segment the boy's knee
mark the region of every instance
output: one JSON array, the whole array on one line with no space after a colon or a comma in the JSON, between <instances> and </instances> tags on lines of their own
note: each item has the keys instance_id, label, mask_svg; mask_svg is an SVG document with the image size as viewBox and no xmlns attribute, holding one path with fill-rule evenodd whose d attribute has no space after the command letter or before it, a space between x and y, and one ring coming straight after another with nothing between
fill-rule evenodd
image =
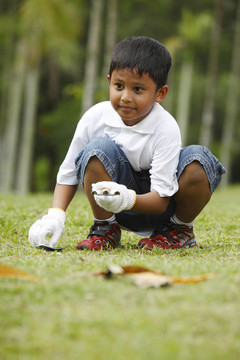
<instances>
[{"instance_id":1,"label":"boy's knee","mask_svg":"<svg viewBox=\"0 0 240 360\"><path fill-rule=\"evenodd\" d=\"M203 182L207 184L210 188L212 194L220 182L222 176L226 171L222 164L219 161L206 147L199 145L191 145L182 149L180 155L178 169L179 179L186 173L190 173L189 180L197 184Z\"/></svg>"},{"instance_id":2,"label":"boy's knee","mask_svg":"<svg viewBox=\"0 0 240 360\"><path fill-rule=\"evenodd\" d=\"M92 156L86 165L83 177L83 183L84 187L85 187L90 184L90 186L93 182L104 181L111 181L111 179L104 165L101 161L97 156Z\"/></svg>"},{"instance_id":3,"label":"boy's knee","mask_svg":"<svg viewBox=\"0 0 240 360\"><path fill-rule=\"evenodd\" d=\"M186 167L183 174L185 178L185 181L187 181L189 185L190 186L197 185L205 183L208 184L208 179L206 173L202 164L196 160L187 165Z\"/></svg>"},{"instance_id":4,"label":"boy's knee","mask_svg":"<svg viewBox=\"0 0 240 360\"><path fill-rule=\"evenodd\" d=\"M187 186L198 186L201 184L205 184L209 187L209 181L205 169L203 165L205 155L204 152L204 147L200 145L190 145L182 149L181 156L183 160L182 164L184 167L180 176L179 179L182 182ZM181 173L181 168L180 171Z\"/></svg>"},{"instance_id":5,"label":"boy's knee","mask_svg":"<svg viewBox=\"0 0 240 360\"><path fill-rule=\"evenodd\" d=\"M96 156L92 156L89 160L87 164L85 169L85 173L87 172L91 172L95 173L101 168L102 168L103 165L99 158Z\"/></svg>"},{"instance_id":6,"label":"boy's knee","mask_svg":"<svg viewBox=\"0 0 240 360\"><path fill-rule=\"evenodd\" d=\"M193 161L187 166L180 177L179 182L179 187L183 193L187 194L191 196L195 194L194 196L200 197L205 200L203 201L208 201L211 197L211 191L210 186L207 175L201 163L197 161Z\"/></svg>"}]
</instances>

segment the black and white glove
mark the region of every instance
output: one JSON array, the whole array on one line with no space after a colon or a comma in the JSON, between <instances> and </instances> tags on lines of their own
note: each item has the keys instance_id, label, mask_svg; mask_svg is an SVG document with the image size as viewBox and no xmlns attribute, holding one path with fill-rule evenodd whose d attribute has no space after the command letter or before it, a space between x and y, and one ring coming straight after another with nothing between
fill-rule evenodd
<instances>
[{"instance_id":1,"label":"black and white glove","mask_svg":"<svg viewBox=\"0 0 240 360\"><path fill-rule=\"evenodd\" d=\"M134 190L130 190L124 185L109 181L102 181L104 182L99 182L95 184L92 184L92 193L97 204L101 207L110 212L118 213L124 210L130 210L134 205L136 201L136 193Z\"/></svg>"},{"instance_id":2,"label":"black and white glove","mask_svg":"<svg viewBox=\"0 0 240 360\"><path fill-rule=\"evenodd\" d=\"M63 210L55 208L51 208L48 210L48 214L43 216L42 219L37 220L29 229L29 240L32 246L44 245L48 245L53 248L57 243L61 236L64 230L64 226L66 218L66 214ZM51 236L50 240L46 237Z\"/></svg>"}]
</instances>

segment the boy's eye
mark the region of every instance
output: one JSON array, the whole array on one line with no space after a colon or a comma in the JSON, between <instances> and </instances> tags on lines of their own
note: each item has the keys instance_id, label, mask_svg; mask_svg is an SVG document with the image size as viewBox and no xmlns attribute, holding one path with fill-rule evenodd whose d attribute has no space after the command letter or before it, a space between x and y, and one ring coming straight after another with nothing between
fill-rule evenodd
<instances>
[{"instance_id":1,"label":"boy's eye","mask_svg":"<svg viewBox=\"0 0 240 360\"><path fill-rule=\"evenodd\" d=\"M138 92L140 92L144 90L140 87L135 87L135 91Z\"/></svg>"},{"instance_id":2,"label":"boy's eye","mask_svg":"<svg viewBox=\"0 0 240 360\"><path fill-rule=\"evenodd\" d=\"M119 83L116 83L115 85L116 89L122 89L123 87L123 85Z\"/></svg>"}]
</instances>

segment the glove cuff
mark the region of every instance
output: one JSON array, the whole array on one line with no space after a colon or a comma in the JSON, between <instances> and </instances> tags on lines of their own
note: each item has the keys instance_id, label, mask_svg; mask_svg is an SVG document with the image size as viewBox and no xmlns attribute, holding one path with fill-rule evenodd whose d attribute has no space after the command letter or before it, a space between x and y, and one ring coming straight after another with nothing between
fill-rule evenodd
<instances>
[{"instance_id":1,"label":"glove cuff","mask_svg":"<svg viewBox=\"0 0 240 360\"><path fill-rule=\"evenodd\" d=\"M133 190L128 190L129 196L128 202L128 206L127 206L126 210L128 210L132 209L135 204L136 200L136 192Z\"/></svg>"},{"instance_id":2,"label":"glove cuff","mask_svg":"<svg viewBox=\"0 0 240 360\"><path fill-rule=\"evenodd\" d=\"M64 224L66 219L66 215L65 211L59 208L49 208L48 213L48 215L52 215L51 216L59 218L60 221Z\"/></svg>"}]
</instances>

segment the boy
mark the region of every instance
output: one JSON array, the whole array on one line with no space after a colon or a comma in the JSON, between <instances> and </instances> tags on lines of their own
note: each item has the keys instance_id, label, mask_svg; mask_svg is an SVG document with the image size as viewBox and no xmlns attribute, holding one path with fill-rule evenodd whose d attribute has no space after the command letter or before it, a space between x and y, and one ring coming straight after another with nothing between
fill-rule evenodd
<instances>
[{"instance_id":1,"label":"boy","mask_svg":"<svg viewBox=\"0 0 240 360\"><path fill-rule=\"evenodd\" d=\"M138 245L152 250L154 245L161 248L184 248L196 246L196 241L193 231L193 221L205 206L219 182L222 174L226 172L221 163L205 147L194 145L181 149L181 140L179 128L175 120L159 103L166 97L168 90L167 77L171 64L171 57L167 49L156 40L146 37L133 37L124 40L117 44L113 51L108 78L110 93L110 101L99 103L88 110L79 123L66 157L59 170L51 208L45 216L32 225L29 231L29 240L32 245L47 244L46 235L52 235L49 245L54 247L63 233L66 216L65 212L73 197L80 181L83 186L94 216L94 223L87 238L78 242L77 249L98 250L120 246L121 227L145 236L151 235L140 240Z\"/></svg>"}]
</instances>

